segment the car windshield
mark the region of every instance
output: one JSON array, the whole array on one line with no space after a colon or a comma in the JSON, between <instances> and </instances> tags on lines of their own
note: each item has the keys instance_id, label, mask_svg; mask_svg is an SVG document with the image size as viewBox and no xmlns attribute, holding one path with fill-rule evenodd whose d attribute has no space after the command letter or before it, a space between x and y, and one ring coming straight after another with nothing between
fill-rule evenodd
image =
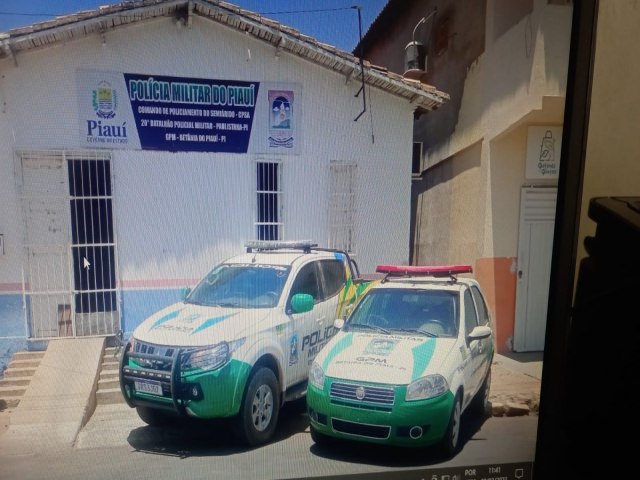
<instances>
[{"instance_id":1,"label":"car windshield","mask_svg":"<svg viewBox=\"0 0 640 480\"><path fill-rule=\"evenodd\" d=\"M185 300L186 303L209 306L216 306L246 308L271 308L277 305L291 268L286 266L246 264L222 264L213 269L194 289Z\"/></svg>"},{"instance_id":2,"label":"car windshield","mask_svg":"<svg viewBox=\"0 0 640 480\"><path fill-rule=\"evenodd\" d=\"M445 290L425 289L376 288L368 292L362 299L348 320L347 329L356 329L364 327L368 330L374 329L391 333L414 333L428 336L447 337L453 337L457 336L459 320L458 307L458 292Z\"/></svg>"}]
</instances>

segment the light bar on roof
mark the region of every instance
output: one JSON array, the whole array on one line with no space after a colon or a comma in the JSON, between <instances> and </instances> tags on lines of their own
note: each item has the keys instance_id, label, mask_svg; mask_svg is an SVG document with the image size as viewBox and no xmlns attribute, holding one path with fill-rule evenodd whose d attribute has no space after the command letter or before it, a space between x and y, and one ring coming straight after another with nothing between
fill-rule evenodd
<instances>
[{"instance_id":1,"label":"light bar on roof","mask_svg":"<svg viewBox=\"0 0 640 480\"><path fill-rule=\"evenodd\" d=\"M245 242L245 246L248 250L268 250L291 249L297 249L308 250L314 247L317 247L317 244L310 240L292 241L280 241L258 240L254 240Z\"/></svg>"},{"instance_id":2,"label":"light bar on roof","mask_svg":"<svg viewBox=\"0 0 640 480\"><path fill-rule=\"evenodd\" d=\"M458 265L436 266L412 266L390 265L379 265L376 270L376 272L396 276L421 276L443 276L467 273L472 273L472 265Z\"/></svg>"}]
</instances>

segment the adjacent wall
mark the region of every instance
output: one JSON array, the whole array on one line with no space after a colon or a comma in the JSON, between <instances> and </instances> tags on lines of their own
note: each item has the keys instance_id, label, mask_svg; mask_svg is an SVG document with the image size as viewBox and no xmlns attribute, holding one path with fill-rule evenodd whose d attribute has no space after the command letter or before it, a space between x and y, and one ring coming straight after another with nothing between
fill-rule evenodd
<instances>
[{"instance_id":1,"label":"adjacent wall","mask_svg":"<svg viewBox=\"0 0 640 480\"><path fill-rule=\"evenodd\" d=\"M460 103L452 132L446 136L440 129L427 129L419 139L425 142L424 172L421 179L413 182L412 197L416 203L413 236L413 262L417 264L442 263L471 263L487 297L497 327L497 347L500 352L511 351L515 322L517 254L521 188L528 183L524 175L527 150L527 127L534 125L562 125L567 73L572 8L568 5L549 5L547 1L520 2L522 8L504 10L502 1L489 0L486 5L484 30L457 31L445 56L453 55L462 43L484 41L484 49L465 71ZM420 132L422 123L439 122L451 124L452 116L441 109L416 123L416 132ZM463 11L457 3L450 9L454 18ZM435 78L444 74L429 73Z\"/></svg>"}]
</instances>

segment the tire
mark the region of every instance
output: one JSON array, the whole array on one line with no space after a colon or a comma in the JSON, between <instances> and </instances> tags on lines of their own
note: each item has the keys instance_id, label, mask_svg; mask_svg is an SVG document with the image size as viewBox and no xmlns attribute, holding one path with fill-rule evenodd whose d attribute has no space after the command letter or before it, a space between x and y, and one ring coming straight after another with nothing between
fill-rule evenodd
<instances>
[{"instance_id":1,"label":"tire","mask_svg":"<svg viewBox=\"0 0 640 480\"><path fill-rule=\"evenodd\" d=\"M158 409L151 408L140 406L136 406L136 410L138 415L142 421L149 425L154 426L164 426L169 424L173 422L177 417L169 412Z\"/></svg>"},{"instance_id":2,"label":"tire","mask_svg":"<svg viewBox=\"0 0 640 480\"><path fill-rule=\"evenodd\" d=\"M472 401L470 406L473 412L479 416L482 417L486 416L488 411L490 391L491 381L491 367L490 367L480 389L476 394Z\"/></svg>"},{"instance_id":3,"label":"tire","mask_svg":"<svg viewBox=\"0 0 640 480\"><path fill-rule=\"evenodd\" d=\"M460 428L462 413L462 398L459 393L456 397L451 414L446 432L440 444L439 448L442 454L448 459L454 456L457 452L460 446Z\"/></svg>"},{"instance_id":4,"label":"tire","mask_svg":"<svg viewBox=\"0 0 640 480\"><path fill-rule=\"evenodd\" d=\"M234 422L234 431L239 440L250 446L257 446L268 442L274 434L279 414L280 402L280 392L278 382L274 373L270 369L263 367L255 371L250 378L246 387L239 413Z\"/></svg>"},{"instance_id":5,"label":"tire","mask_svg":"<svg viewBox=\"0 0 640 480\"><path fill-rule=\"evenodd\" d=\"M325 446L329 444L330 438L327 436L319 432L312 426L310 426L310 434L312 439L314 443L320 446Z\"/></svg>"}]
</instances>

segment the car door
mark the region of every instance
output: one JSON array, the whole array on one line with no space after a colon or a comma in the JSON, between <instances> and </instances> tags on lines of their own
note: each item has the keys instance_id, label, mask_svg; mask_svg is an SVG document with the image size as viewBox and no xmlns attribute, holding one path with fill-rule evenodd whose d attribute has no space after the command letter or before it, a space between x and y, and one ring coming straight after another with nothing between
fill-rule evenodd
<instances>
[{"instance_id":1,"label":"car door","mask_svg":"<svg viewBox=\"0 0 640 480\"><path fill-rule=\"evenodd\" d=\"M473 285L470 288L476 307L478 321L478 325L485 326L489 326L493 332L493 327L487 306L485 302L482 294L477 286ZM494 343L495 339L492 333L490 337L480 340L483 354L482 356L480 368L480 382L482 383L491 364L494 351Z\"/></svg>"},{"instance_id":2,"label":"car door","mask_svg":"<svg viewBox=\"0 0 640 480\"><path fill-rule=\"evenodd\" d=\"M481 368L483 364L483 345L481 340L471 340L469 337L470 332L478 325L478 319L476 309L470 289L465 287L463 295L464 329L465 327L464 338L464 343L468 357L465 367L465 382L468 382L465 386L465 404L471 399L479 387L482 375Z\"/></svg>"}]
</instances>

